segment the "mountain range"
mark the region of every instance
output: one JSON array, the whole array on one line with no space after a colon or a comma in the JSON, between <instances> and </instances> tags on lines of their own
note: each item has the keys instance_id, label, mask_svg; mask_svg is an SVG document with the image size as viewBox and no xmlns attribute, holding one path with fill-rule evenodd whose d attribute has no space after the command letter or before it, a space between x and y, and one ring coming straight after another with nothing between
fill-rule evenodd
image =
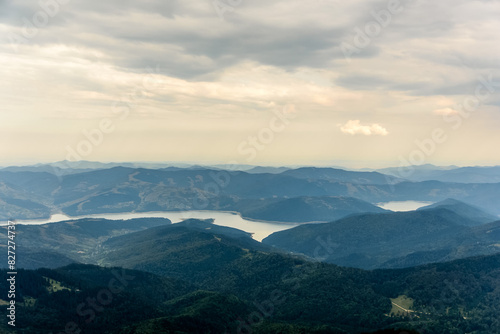
<instances>
[{"instance_id":1,"label":"mountain range","mask_svg":"<svg viewBox=\"0 0 500 334\"><path fill-rule=\"evenodd\" d=\"M427 165L379 169L378 172L416 182L433 180L442 182L463 183L496 183L500 182L500 166L486 167L475 166L465 167L449 166L443 167L426 164Z\"/></svg>"},{"instance_id":2,"label":"mountain range","mask_svg":"<svg viewBox=\"0 0 500 334\"><path fill-rule=\"evenodd\" d=\"M251 218L266 220L281 220L282 213L276 212L273 207L287 206L286 201L278 205L278 200L289 200L294 198L304 206L324 212L310 217L303 216L292 220L302 222L334 220L345 214L357 213L368 205L382 202L410 200L436 202L452 198L472 204L495 215L500 215L500 183L447 183L435 181L409 182L378 173L358 172L319 168L303 168L287 170L277 174L265 173L253 174L239 171L233 172L215 169L197 168L181 168L151 169L119 167L62 175L56 175L46 172L20 171L0 171L0 219L22 219L47 218L52 213L62 212L72 216L100 213L191 210L218 210L237 211ZM349 198L367 202L352 208L353 200L344 200L345 208L340 202L326 205L335 198ZM324 210L331 206L330 213Z\"/></svg>"},{"instance_id":3,"label":"mountain range","mask_svg":"<svg viewBox=\"0 0 500 334\"><path fill-rule=\"evenodd\" d=\"M187 164L106 164L85 162L4 168L0 170L0 220L46 218L55 213L64 213L70 216L106 213L195 210L236 211L244 218L268 222L300 223L295 227L271 234L261 242L254 240L251 233L238 229L216 225L213 219L189 219L174 224L166 218L142 218L123 220L88 218L38 225L16 224L16 330L22 333L176 333L255 333L259 334L298 333L432 333L499 333L500 267L500 181L497 177L497 168L415 166L410 173L401 173L400 169L365 171L309 167L202 166ZM405 200L434 202L415 211L393 212L380 208L376 203ZM0 269L7 276L7 226L0 226L0 245L5 250ZM8 306L7 291L11 288L7 280L0 280L0 305ZM6 322L1 322L0 333L12 333Z\"/></svg>"},{"instance_id":4,"label":"mountain range","mask_svg":"<svg viewBox=\"0 0 500 334\"><path fill-rule=\"evenodd\" d=\"M478 225L484 223L492 222L498 220L499 217L486 212L480 208L455 199L449 198L448 199L426 206L422 207L416 210L425 210L437 208L442 208L450 210L462 216L470 219Z\"/></svg>"},{"instance_id":5,"label":"mountain range","mask_svg":"<svg viewBox=\"0 0 500 334\"><path fill-rule=\"evenodd\" d=\"M433 262L441 262L476 255L496 253L500 251L500 220L494 221L496 217L490 216L491 220L484 220L488 215L463 203L454 202L454 206L438 206L417 211L376 214L366 214L354 215L331 222L319 224L304 224L287 230L276 232L264 239L263 243L287 251L306 255L312 258L330 263L367 269L407 267ZM451 203L448 199L444 204Z\"/></svg>"}]
</instances>

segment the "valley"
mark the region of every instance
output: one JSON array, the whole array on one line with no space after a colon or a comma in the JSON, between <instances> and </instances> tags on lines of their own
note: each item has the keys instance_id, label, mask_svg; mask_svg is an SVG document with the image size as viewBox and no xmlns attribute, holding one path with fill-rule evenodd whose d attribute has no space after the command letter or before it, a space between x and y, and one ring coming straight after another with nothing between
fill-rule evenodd
<instances>
[{"instance_id":1,"label":"valley","mask_svg":"<svg viewBox=\"0 0 500 334\"><path fill-rule=\"evenodd\" d=\"M378 333L488 333L500 330L499 323L493 319L498 309L500 219L496 212L463 200L467 185L449 185L427 181L412 183L411 199L405 199L401 192L411 193L408 181L385 177L375 173L306 168L276 170L274 174L237 172L209 169L169 168L158 170L113 167L108 169L78 171L54 178L45 171L0 171L0 181L5 183L3 196L18 196L17 200L2 203L18 216L16 228L17 263L22 287L19 322L24 333L60 332L67 323L88 333ZM108 295L92 312L84 310L85 300L104 293ZM110 284L114 276L122 278L127 287L114 294ZM496 184L475 184L471 189L496 191ZM40 185L30 192L25 178ZM8 244L5 230L0 236L0 245ZM6 257L0 265L6 271ZM38 211L44 206L47 214Z\"/></svg>"}]
</instances>

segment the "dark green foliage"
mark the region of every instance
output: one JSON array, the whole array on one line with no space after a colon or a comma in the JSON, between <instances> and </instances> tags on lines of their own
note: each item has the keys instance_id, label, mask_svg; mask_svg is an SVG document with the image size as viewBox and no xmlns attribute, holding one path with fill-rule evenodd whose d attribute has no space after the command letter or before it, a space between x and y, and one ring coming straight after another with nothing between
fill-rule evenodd
<instances>
[{"instance_id":1,"label":"dark green foliage","mask_svg":"<svg viewBox=\"0 0 500 334\"><path fill-rule=\"evenodd\" d=\"M368 333L363 333L366 334L420 334L416 331L411 329L385 329L383 330L379 330L374 332Z\"/></svg>"},{"instance_id":2,"label":"dark green foliage","mask_svg":"<svg viewBox=\"0 0 500 334\"><path fill-rule=\"evenodd\" d=\"M76 308L83 303L82 311L88 311L87 298L94 299L104 290L109 289L109 281L122 269L75 264L55 270L18 271L19 302L28 297L36 299L34 306L18 306L17 328L22 333L45 333L62 331L68 322L73 321L86 333L240 333L244 327L257 334L276 333L427 333L431 334L460 333L497 333L500 329L498 318L500 295L500 255L474 258L401 270L378 270L371 272L350 268L342 268L327 264L311 263L278 254L255 253L253 258L246 257L243 262L233 261L226 270L238 273L232 287L237 295L226 293L224 273L221 273L208 284L220 283L205 291L180 281L137 271L126 270L127 286L122 291L112 294L112 301L101 310L95 312L95 318L87 314L83 316L76 315ZM414 299L416 315L405 317L387 317L391 307L389 297L395 297L402 294ZM55 292L48 291L48 279L57 281L65 289ZM8 289L4 281L0 286L2 291Z\"/></svg>"},{"instance_id":3,"label":"dark green foliage","mask_svg":"<svg viewBox=\"0 0 500 334\"><path fill-rule=\"evenodd\" d=\"M237 327L237 323L236 319L242 314L246 314L250 312L250 307L234 296L229 296L207 291L198 291L170 301L166 305L166 311L170 316L150 320L121 330L120 333L134 334L145 333L223 333L227 331L236 331Z\"/></svg>"}]
</instances>

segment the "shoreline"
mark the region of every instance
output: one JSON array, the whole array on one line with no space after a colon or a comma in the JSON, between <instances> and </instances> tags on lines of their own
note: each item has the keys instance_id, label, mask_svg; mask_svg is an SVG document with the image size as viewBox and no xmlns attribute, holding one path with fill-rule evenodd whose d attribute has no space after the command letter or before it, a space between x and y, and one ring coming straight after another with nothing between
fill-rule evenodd
<instances>
[{"instance_id":1,"label":"shoreline","mask_svg":"<svg viewBox=\"0 0 500 334\"><path fill-rule=\"evenodd\" d=\"M114 219L111 217L102 217L105 216L115 215L117 216L130 214L135 215L142 215L140 214L152 215L157 214L162 215L172 213L174 214L185 213L189 216L193 213L197 212L206 213L219 213L235 215L239 216L240 218L251 222L265 224L281 225L296 226L304 224L325 223L323 222L292 222L272 221L264 220L243 216L240 212L224 210L166 210L164 211L127 211L121 212L101 213L73 216L72 216L62 212L52 214L47 218L41 218L15 219L16 223L21 225L41 225L62 222L70 220L75 220L91 218L99 218L111 220L128 220L121 218ZM58 216L65 216L59 220L55 221L49 221ZM140 218L166 218L161 216L157 217L152 216L150 217L137 217ZM183 219L191 219L191 217L180 218ZM130 219L135 219L132 216ZM207 218L199 218L202 219L209 219Z\"/></svg>"}]
</instances>

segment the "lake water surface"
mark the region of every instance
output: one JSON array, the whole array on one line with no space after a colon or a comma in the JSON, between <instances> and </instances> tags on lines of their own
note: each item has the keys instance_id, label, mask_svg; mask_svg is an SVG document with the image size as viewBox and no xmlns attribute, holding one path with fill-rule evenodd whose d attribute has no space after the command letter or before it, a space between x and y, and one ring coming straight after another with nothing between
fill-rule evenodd
<instances>
[{"instance_id":1,"label":"lake water surface","mask_svg":"<svg viewBox=\"0 0 500 334\"><path fill-rule=\"evenodd\" d=\"M169 218L173 223L177 223L185 219L191 218L206 219L213 218L215 224L239 229L253 234L254 239L260 241L264 238L275 232L291 228L300 225L295 223L278 223L253 221L242 218L239 214L231 212L213 211L181 211L177 212L140 212L124 213L98 214L72 217L62 214L53 214L50 219L42 220L16 220L18 224L28 224L35 225L87 218L101 218L113 220L124 220L136 218L153 217Z\"/></svg>"},{"instance_id":2,"label":"lake water surface","mask_svg":"<svg viewBox=\"0 0 500 334\"><path fill-rule=\"evenodd\" d=\"M124 220L136 218L153 217L169 218L173 223L177 223L185 219L193 218L204 219L214 219L214 224L235 228L248 232L253 234L254 239L260 241L264 238L275 232L285 230L300 225L296 223L265 222L248 220L243 218L238 214L233 212L215 211L189 211L163 212L136 212L122 213L100 214L77 216L72 217L62 214L53 214L50 219L40 220L17 220L17 224L25 224L38 225L57 222L87 218L101 218L113 220ZM424 206L432 204L432 202L406 201L395 201L393 202L379 203L378 206L385 209L395 211L412 211Z\"/></svg>"},{"instance_id":3,"label":"lake water surface","mask_svg":"<svg viewBox=\"0 0 500 334\"><path fill-rule=\"evenodd\" d=\"M419 208L429 205L433 204L433 202L411 201L394 201L390 202L376 204L380 207L387 210L396 211L413 211Z\"/></svg>"}]
</instances>

